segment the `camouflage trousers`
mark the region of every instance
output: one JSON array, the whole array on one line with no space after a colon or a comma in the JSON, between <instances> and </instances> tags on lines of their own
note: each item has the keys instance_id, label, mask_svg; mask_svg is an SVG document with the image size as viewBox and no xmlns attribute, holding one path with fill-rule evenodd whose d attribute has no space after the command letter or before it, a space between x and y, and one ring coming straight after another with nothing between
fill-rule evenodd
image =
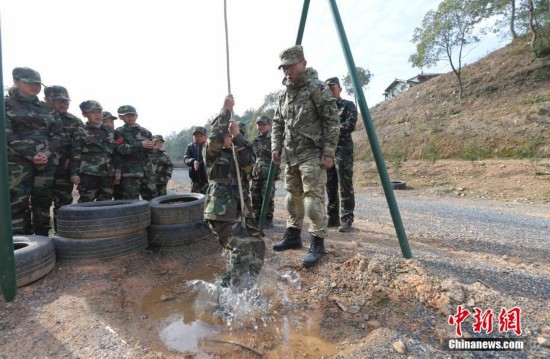
<instances>
[{"instance_id":1,"label":"camouflage trousers","mask_svg":"<svg viewBox=\"0 0 550 359\"><path fill-rule=\"evenodd\" d=\"M50 208L52 204L52 189L54 181L54 174L56 170L56 166L51 165L36 167L29 162L29 164L18 164L10 163L8 166L9 172L11 215L11 219L13 234L18 235L34 234L47 236L50 228Z\"/></svg>"},{"instance_id":2,"label":"camouflage trousers","mask_svg":"<svg viewBox=\"0 0 550 359\"><path fill-rule=\"evenodd\" d=\"M113 193L113 199L116 200L123 200L122 187L120 184L120 180L114 182Z\"/></svg>"},{"instance_id":3,"label":"camouflage trousers","mask_svg":"<svg viewBox=\"0 0 550 359\"><path fill-rule=\"evenodd\" d=\"M99 201L110 200L113 198L114 176L98 176L86 174L80 174L80 183L78 186L79 196L79 203L84 202L91 202L95 200Z\"/></svg>"},{"instance_id":4,"label":"camouflage trousers","mask_svg":"<svg viewBox=\"0 0 550 359\"><path fill-rule=\"evenodd\" d=\"M314 158L293 166L287 165L285 169L285 187L287 194L285 201L287 212L288 210L287 228L291 227L301 229L303 225L304 216L307 215L310 222L310 226L308 232L317 237L324 238L326 234L325 185L326 187L326 171L320 167L320 158Z\"/></svg>"},{"instance_id":5,"label":"camouflage trousers","mask_svg":"<svg viewBox=\"0 0 550 359\"><path fill-rule=\"evenodd\" d=\"M337 155L335 159L335 166L327 171L327 184L326 188L328 200L327 213L329 218L339 218L343 222L347 221L354 222L354 216L355 200L353 182L353 154L348 151L337 151Z\"/></svg>"},{"instance_id":6,"label":"camouflage trousers","mask_svg":"<svg viewBox=\"0 0 550 359\"><path fill-rule=\"evenodd\" d=\"M263 265L265 254L265 242L260 238L255 236L249 235L247 231L242 228L241 222L231 222L227 221L207 220L208 224L211 231L216 237L219 244L224 248L230 251L230 257L228 263L231 280L231 284L237 287L254 279L259 273Z\"/></svg>"},{"instance_id":7,"label":"camouflage trousers","mask_svg":"<svg viewBox=\"0 0 550 359\"><path fill-rule=\"evenodd\" d=\"M56 174L54 178L54 182L52 191L54 208L53 212L54 218L54 227L57 232L57 215L59 208L63 206L73 204L73 198L72 193L74 188L74 184L70 180L70 174Z\"/></svg>"},{"instance_id":8,"label":"camouflage trousers","mask_svg":"<svg viewBox=\"0 0 550 359\"><path fill-rule=\"evenodd\" d=\"M259 220L261 213L262 206L263 202L267 183L267 179L259 179L255 180L252 180L250 189L251 195L251 203L255 218ZM271 186L270 196L266 212L266 220L273 220L274 208L275 182L274 180Z\"/></svg>"},{"instance_id":9,"label":"camouflage trousers","mask_svg":"<svg viewBox=\"0 0 550 359\"><path fill-rule=\"evenodd\" d=\"M159 196L166 195L167 193L167 183L158 183L158 181L156 185L157 191L157 195Z\"/></svg>"},{"instance_id":10,"label":"camouflage trousers","mask_svg":"<svg viewBox=\"0 0 550 359\"><path fill-rule=\"evenodd\" d=\"M158 196L155 180L154 176L145 176L143 177L122 177L120 183L122 190L122 199L127 200L138 200L140 195L145 200L150 200Z\"/></svg>"},{"instance_id":11,"label":"camouflage trousers","mask_svg":"<svg viewBox=\"0 0 550 359\"><path fill-rule=\"evenodd\" d=\"M194 182L192 182L192 186L191 191L193 193L199 193L206 194L207 188L208 190L208 183Z\"/></svg>"}]
</instances>

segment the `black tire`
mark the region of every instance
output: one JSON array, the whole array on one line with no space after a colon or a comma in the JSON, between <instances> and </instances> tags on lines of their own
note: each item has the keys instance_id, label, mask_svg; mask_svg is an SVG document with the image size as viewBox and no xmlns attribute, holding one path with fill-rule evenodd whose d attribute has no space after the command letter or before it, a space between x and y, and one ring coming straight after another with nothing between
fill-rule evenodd
<instances>
[{"instance_id":1,"label":"black tire","mask_svg":"<svg viewBox=\"0 0 550 359\"><path fill-rule=\"evenodd\" d=\"M406 182L402 181L391 181L392 188L395 190L396 189L406 189Z\"/></svg>"},{"instance_id":2,"label":"black tire","mask_svg":"<svg viewBox=\"0 0 550 359\"><path fill-rule=\"evenodd\" d=\"M144 200L135 201L125 200L109 200L74 204L61 207L59 210L57 223L59 236L74 239L87 239L113 237L121 236L141 231L147 228L151 219L149 202Z\"/></svg>"},{"instance_id":3,"label":"black tire","mask_svg":"<svg viewBox=\"0 0 550 359\"><path fill-rule=\"evenodd\" d=\"M155 225L153 224L149 226L148 231L149 242L151 247L158 247L187 245L210 236L210 231L206 223L198 220L197 222L185 224L163 225Z\"/></svg>"},{"instance_id":4,"label":"black tire","mask_svg":"<svg viewBox=\"0 0 550 359\"><path fill-rule=\"evenodd\" d=\"M187 194L171 194L160 196L150 200L151 212L151 224L160 225L168 225L192 223L203 220L204 213L205 195L198 193L189 193Z\"/></svg>"},{"instance_id":5,"label":"black tire","mask_svg":"<svg viewBox=\"0 0 550 359\"><path fill-rule=\"evenodd\" d=\"M117 258L132 254L140 251L146 248L148 244L146 230L141 231L121 236L104 238L88 239L77 239L67 238L56 235L52 237L55 246L55 250L58 261L80 261L95 262Z\"/></svg>"},{"instance_id":6,"label":"black tire","mask_svg":"<svg viewBox=\"0 0 550 359\"><path fill-rule=\"evenodd\" d=\"M50 272L55 267L56 259L54 244L52 240L45 236L32 235L26 236L19 235L13 237L16 280L17 287L21 287L29 284L43 277Z\"/></svg>"}]
</instances>

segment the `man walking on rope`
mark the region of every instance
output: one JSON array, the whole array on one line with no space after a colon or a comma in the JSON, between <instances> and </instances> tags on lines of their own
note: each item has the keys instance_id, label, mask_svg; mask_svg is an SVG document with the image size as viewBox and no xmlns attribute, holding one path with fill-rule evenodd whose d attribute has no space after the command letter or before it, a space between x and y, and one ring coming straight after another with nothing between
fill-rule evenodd
<instances>
[{"instance_id":1,"label":"man walking on rope","mask_svg":"<svg viewBox=\"0 0 550 359\"><path fill-rule=\"evenodd\" d=\"M237 170L242 178L251 173L254 162L253 149L249 142L245 140L239 130L238 123L230 118L234 103L233 95L228 95L225 99L221 113L213 121L210 135L205 151L205 160L209 184L204 212L204 218L221 246L231 252L229 262L230 270L224 278L222 286L250 287L263 266L265 250L265 242L257 236L257 228L250 226L247 219L247 228L243 228L242 216L254 218L251 210L245 203L245 208L241 208ZM237 160L233 156L233 145L235 149Z\"/></svg>"},{"instance_id":2,"label":"man walking on rope","mask_svg":"<svg viewBox=\"0 0 550 359\"><path fill-rule=\"evenodd\" d=\"M343 232L350 232L354 218L354 211L355 203L353 183L353 152L354 146L351 134L355 129L357 118L357 110L355 104L351 101L342 99L340 95L342 90L338 77L332 77L325 81L329 88L333 96L337 101L337 106L339 110L340 124L340 134L335 156L335 165L332 169L327 169L327 186L326 186L328 201L327 209L328 219L328 227L335 227L339 226L338 231Z\"/></svg>"},{"instance_id":3,"label":"man walking on rope","mask_svg":"<svg viewBox=\"0 0 550 359\"><path fill-rule=\"evenodd\" d=\"M281 241L273 245L273 250L278 251L302 248L301 235L304 216L306 213L310 222L309 232L311 236L311 245L302 263L304 267L311 267L316 265L325 253L324 240L326 233L325 218L326 214L325 203L326 169L333 167L335 152L339 135L339 119L336 101L331 95L325 83L319 80L316 70L307 67L302 46L296 45L281 52L279 69L283 70L285 77L283 83L287 90L280 96L272 126L272 159L278 165L281 160L281 154L283 147L286 153L285 186L287 191L286 204L288 214L286 231Z\"/></svg>"}]
</instances>

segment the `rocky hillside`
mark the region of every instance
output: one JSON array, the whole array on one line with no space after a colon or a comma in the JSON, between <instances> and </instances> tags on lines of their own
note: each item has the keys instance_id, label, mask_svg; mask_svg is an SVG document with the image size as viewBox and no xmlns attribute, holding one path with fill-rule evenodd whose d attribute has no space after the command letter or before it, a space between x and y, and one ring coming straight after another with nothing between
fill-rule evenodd
<instances>
[{"instance_id":1,"label":"rocky hillside","mask_svg":"<svg viewBox=\"0 0 550 359\"><path fill-rule=\"evenodd\" d=\"M427 159L434 161L448 158L473 160L491 158L525 158L536 159L550 156L550 58L533 59L526 38L519 38L513 43L494 52L474 63L462 68L462 74L464 94L461 101L458 97L458 87L455 74L450 72L423 83L392 99L383 102L370 109L379 142L386 160ZM369 160L372 155L363 124L361 120L355 135L356 160Z\"/></svg>"}]
</instances>

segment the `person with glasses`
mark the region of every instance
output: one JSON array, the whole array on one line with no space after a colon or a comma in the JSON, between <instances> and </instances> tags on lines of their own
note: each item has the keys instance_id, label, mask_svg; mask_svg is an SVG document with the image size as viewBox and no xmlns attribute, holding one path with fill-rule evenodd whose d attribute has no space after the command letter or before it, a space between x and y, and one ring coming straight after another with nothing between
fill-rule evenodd
<instances>
[{"instance_id":1,"label":"person with glasses","mask_svg":"<svg viewBox=\"0 0 550 359\"><path fill-rule=\"evenodd\" d=\"M301 232L305 214L309 218L310 247L302 262L303 267L311 267L316 265L325 253L324 241L326 234L326 224L325 189L327 176L326 170L333 167L336 147L338 142L340 124L336 102L325 83L319 79L316 69L308 68L302 45L296 45L286 49L280 53L281 62L279 67L284 73L283 85L287 88L280 96L273 121L272 132L272 159L276 165L281 162L281 154L284 148L286 161L285 173L286 205L288 213L285 233L281 241L273 245L273 251L282 251L302 248Z\"/></svg>"},{"instance_id":2,"label":"person with glasses","mask_svg":"<svg viewBox=\"0 0 550 359\"><path fill-rule=\"evenodd\" d=\"M53 212L54 218L54 228L57 232L57 214L60 207L67 205L72 204L73 200L72 192L73 194L74 185L71 181L70 169L69 167L70 163L71 147L79 128L84 125L81 119L68 112L71 100L68 91L65 87L57 85L49 86L44 89L44 101L52 106L58 113L63 125L63 134L59 156L59 164L55 173L53 187L52 191L54 208Z\"/></svg>"}]
</instances>

